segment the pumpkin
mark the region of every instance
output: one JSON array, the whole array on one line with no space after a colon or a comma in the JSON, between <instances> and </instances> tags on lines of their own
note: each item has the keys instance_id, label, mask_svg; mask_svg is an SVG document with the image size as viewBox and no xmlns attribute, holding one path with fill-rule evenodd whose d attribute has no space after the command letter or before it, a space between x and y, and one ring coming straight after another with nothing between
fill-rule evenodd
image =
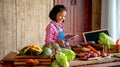
<instances>
[{"instance_id":1,"label":"pumpkin","mask_svg":"<svg viewBox=\"0 0 120 67\"><path fill-rule=\"evenodd\" d=\"M22 55L40 55L42 51L42 48L40 46L36 45L30 45L25 47L23 47L25 48L20 50L23 52L20 52L24 54Z\"/></svg>"},{"instance_id":2,"label":"pumpkin","mask_svg":"<svg viewBox=\"0 0 120 67\"><path fill-rule=\"evenodd\" d=\"M52 54L52 52L51 48L45 47L44 47L41 55L43 55L48 56Z\"/></svg>"},{"instance_id":3,"label":"pumpkin","mask_svg":"<svg viewBox=\"0 0 120 67\"><path fill-rule=\"evenodd\" d=\"M25 55L25 54L24 50L29 46L25 46L27 47L24 47L20 50L18 55Z\"/></svg>"},{"instance_id":4,"label":"pumpkin","mask_svg":"<svg viewBox=\"0 0 120 67\"><path fill-rule=\"evenodd\" d=\"M116 45L120 45L120 40L119 38L116 42Z\"/></svg>"}]
</instances>

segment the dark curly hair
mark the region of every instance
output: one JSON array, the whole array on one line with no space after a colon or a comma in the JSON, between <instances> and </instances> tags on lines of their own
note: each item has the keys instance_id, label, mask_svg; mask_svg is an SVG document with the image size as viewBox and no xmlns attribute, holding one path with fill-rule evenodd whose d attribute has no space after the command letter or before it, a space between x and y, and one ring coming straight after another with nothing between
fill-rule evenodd
<instances>
[{"instance_id":1,"label":"dark curly hair","mask_svg":"<svg viewBox=\"0 0 120 67\"><path fill-rule=\"evenodd\" d=\"M67 11L66 7L63 5L55 5L52 9L49 14L50 19L54 20L55 21L56 21L56 17L58 12L63 11Z\"/></svg>"}]
</instances>

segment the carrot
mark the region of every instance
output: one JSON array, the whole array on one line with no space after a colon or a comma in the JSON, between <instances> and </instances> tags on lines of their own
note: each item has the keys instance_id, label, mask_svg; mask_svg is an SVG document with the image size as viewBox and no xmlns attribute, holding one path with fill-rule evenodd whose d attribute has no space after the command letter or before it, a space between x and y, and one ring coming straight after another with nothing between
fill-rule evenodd
<instances>
[{"instance_id":1,"label":"carrot","mask_svg":"<svg viewBox=\"0 0 120 67\"><path fill-rule=\"evenodd\" d=\"M97 53L99 51L97 50L91 46L89 45L86 47Z\"/></svg>"}]
</instances>

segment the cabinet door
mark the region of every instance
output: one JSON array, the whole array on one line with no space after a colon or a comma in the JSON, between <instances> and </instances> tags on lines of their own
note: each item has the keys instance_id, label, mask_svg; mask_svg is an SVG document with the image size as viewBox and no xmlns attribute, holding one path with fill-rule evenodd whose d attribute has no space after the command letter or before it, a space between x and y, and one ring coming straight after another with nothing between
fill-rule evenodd
<instances>
[{"instance_id":1,"label":"cabinet door","mask_svg":"<svg viewBox=\"0 0 120 67\"><path fill-rule=\"evenodd\" d=\"M73 13L74 17L73 16L74 20L74 23L73 21L74 25L74 34L79 34L79 36L77 40L79 41L83 41L83 38L82 33L85 32L85 0L74 0L74 15Z\"/></svg>"},{"instance_id":2,"label":"cabinet door","mask_svg":"<svg viewBox=\"0 0 120 67\"><path fill-rule=\"evenodd\" d=\"M73 19L74 21L73 14L73 9L74 11L72 4L71 6L71 1L69 0L56 0L54 1L55 5L58 4L63 4L67 9L67 13L66 18L63 24L64 32L65 30L65 35L69 34L73 34L74 33L74 29L73 31L74 27L73 29L74 25L73 27L74 24L73 21L74 23Z\"/></svg>"}]
</instances>

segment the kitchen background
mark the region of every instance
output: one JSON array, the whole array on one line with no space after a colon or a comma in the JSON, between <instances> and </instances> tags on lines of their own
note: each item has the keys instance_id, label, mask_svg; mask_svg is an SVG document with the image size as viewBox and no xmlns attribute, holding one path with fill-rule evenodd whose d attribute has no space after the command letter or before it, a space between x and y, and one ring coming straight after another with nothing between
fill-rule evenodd
<instances>
[{"instance_id":1,"label":"kitchen background","mask_svg":"<svg viewBox=\"0 0 120 67\"><path fill-rule=\"evenodd\" d=\"M79 32L80 36L82 33L83 32L94 30L96 30L100 29L101 21L101 0L5 0L0 0L0 59L1 59L7 54L11 51L18 52L19 49L27 45L34 44L40 45L42 47L44 45L45 33L45 29L47 25L50 21L49 17L48 17L50 9L56 4L65 4L67 8L71 7L71 11L75 9L74 8L73 6L70 6L74 4L81 5L81 4L84 6L79 6L83 9L84 7L84 12L83 10L78 12L78 13L75 12L77 12L77 8L74 12L76 13L70 13L68 14L68 18L66 22L70 20L69 19L71 19L70 16L72 17L72 14L75 18L72 20L71 20L73 24L74 25L76 24L74 23L78 23L74 19L76 19L79 14L79 12L81 12L83 11L85 16L84 15L84 20L79 20L87 23L84 25L88 27L85 27L85 30L82 30L80 34ZM79 28L78 26L77 29L73 25L71 28L72 31L71 34L79 34L74 31L75 30L80 29ZM72 4L68 6L67 7L66 3L66 2ZM63 25L66 31L67 29L67 27L66 29L63 23ZM74 1L75 1L77 2L75 3ZM75 14L78 14L76 15L74 15ZM69 10L68 12L70 12ZM67 26L69 26L68 24ZM82 29L84 29L83 27Z\"/></svg>"}]
</instances>

